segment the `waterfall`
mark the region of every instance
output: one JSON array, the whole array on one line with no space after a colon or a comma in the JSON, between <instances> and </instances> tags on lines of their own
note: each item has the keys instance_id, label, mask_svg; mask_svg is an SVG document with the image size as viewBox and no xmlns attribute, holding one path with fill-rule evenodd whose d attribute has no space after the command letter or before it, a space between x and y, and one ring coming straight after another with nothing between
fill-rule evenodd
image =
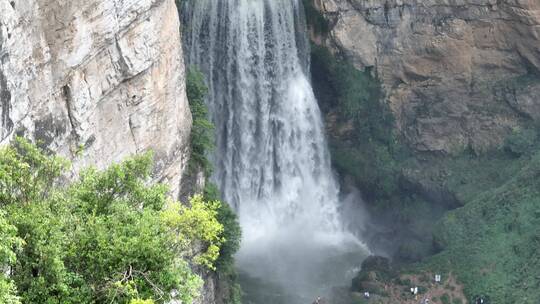
<instances>
[{"instance_id":1,"label":"waterfall","mask_svg":"<svg viewBox=\"0 0 540 304\"><path fill-rule=\"evenodd\" d=\"M216 150L212 158L215 169L213 180L219 185L225 200L237 210L243 231L243 242L238 258L240 267L260 276L287 276L291 279L304 280L305 269L290 270L300 267L311 268L304 263L320 262L321 257L308 258L313 252L332 251L346 243L359 243L341 225L339 210L339 186L332 171L321 115L309 79L309 46L301 1L297 0L194 0L186 3L184 9L186 50L188 64L198 66L206 76L209 88L208 105L216 130Z\"/></svg>"}]
</instances>

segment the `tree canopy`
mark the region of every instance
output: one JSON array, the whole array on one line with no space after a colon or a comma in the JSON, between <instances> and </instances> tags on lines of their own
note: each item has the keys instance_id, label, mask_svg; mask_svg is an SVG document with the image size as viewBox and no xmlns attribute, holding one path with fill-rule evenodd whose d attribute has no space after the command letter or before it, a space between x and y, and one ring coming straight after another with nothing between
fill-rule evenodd
<instances>
[{"instance_id":1,"label":"tree canopy","mask_svg":"<svg viewBox=\"0 0 540 304\"><path fill-rule=\"evenodd\" d=\"M0 148L0 269L6 270L0 272L0 302L9 304L28 303L116 303L137 304L166 303L175 299L187 304L197 297L203 280L191 270L194 265L211 270L219 256L220 247L225 241L223 225L218 221L218 211L222 208L219 201L209 201L194 195L186 205L167 198L167 186L150 183L153 156L149 153L127 159L104 170L89 168L82 171L78 177L67 183L69 162L57 156L49 155L24 139L18 138L13 144Z\"/></svg>"}]
</instances>

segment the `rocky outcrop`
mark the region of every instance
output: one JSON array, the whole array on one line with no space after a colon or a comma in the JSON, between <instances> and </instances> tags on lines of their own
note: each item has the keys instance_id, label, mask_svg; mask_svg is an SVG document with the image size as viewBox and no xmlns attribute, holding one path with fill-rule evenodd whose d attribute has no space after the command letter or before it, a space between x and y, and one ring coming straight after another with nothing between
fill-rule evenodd
<instances>
[{"instance_id":1,"label":"rocky outcrop","mask_svg":"<svg viewBox=\"0 0 540 304\"><path fill-rule=\"evenodd\" d=\"M174 0L0 0L0 83L1 117L0 142L6 143L18 133L36 140L44 147L74 160L74 173L83 166L92 165L104 167L129 155L152 149L155 153L156 165L155 178L170 184L173 194L177 195L188 152L191 117L185 93L184 68L178 14Z\"/></svg>"},{"instance_id":2,"label":"rocky outcrop","mask_svg":"<svg viewBox=\"0 0 540 304\"><path fill-rule=\"evenodd\" d=\"M500 144L509 133L530 119L537 121L540 117L540 99L538 94L540 67L540 2L535 0L316 0L316 4L330 22L331 29L324 43L349 59L359 68L372 68L383 84L388 102L396 117L398 130L414 150L448 154L469 148L478 153Z\"/></svg>"}]
</instances>

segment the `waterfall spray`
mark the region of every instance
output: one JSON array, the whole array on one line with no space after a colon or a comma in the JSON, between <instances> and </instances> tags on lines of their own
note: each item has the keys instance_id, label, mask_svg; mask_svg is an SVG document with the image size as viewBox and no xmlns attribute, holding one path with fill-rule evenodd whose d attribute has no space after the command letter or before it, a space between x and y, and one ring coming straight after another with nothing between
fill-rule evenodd
<instances>
[{"instance_id":1,"label":"waterfall spray","mask_svg":"<svg viewBox=\"0 0 540 304\"><path fill-rule=\"evenodd\" d=\"M219 185L225 199L238 213L244 236L238 258L239 267L254 276L264 277L300 289L310 289L308 281L324 264L329 255L348 250L359 250L361 243L341 226L339 210L339 187L333 175L320 112L309 79L309 44L306 37L306 28L301 1L296 0L196 0L187 2L184 11L188 63L197 66L205 73L210 91L207 100L212 119L216 127L216 150L212 158L215 168L214 181Z\"/></svg>"}]
</instances>

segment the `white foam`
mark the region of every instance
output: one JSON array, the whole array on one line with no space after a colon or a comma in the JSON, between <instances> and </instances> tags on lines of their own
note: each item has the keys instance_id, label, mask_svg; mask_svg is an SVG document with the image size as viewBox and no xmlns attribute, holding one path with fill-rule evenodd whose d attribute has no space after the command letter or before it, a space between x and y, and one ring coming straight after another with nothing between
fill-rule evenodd
<instances>
[{"instance_id":1,"label":"white foam","mask_svg":"<svg viewBox=\"0 0 540 304\"><path fill-rule=\"evenodd\" d=\"M322 118L308 76L308 60L298 56L308 56L302 8L297 0L197 0L189 2L186 8L188 32L189 62L202 68L207 77L210 90L208 105L216 127L217 147L213 159L215 166L214 180L218 183L226 200L237 209L243 231L243 241L238 257L239 265L252 274L284 280L311 275L313 268L321 267L331 255L345 254L349 252L367 252L365 245L343 227L340 215L339 188L331 168L330 158L325 139Z\"/></svg>"}]
</instances>

